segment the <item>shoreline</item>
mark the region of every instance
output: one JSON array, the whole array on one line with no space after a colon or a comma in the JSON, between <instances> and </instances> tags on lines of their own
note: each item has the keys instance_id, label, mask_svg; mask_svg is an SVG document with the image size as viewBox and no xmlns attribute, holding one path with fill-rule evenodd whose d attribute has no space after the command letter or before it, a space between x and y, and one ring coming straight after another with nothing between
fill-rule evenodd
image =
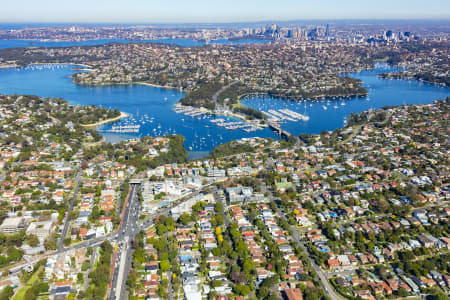
<instances>
[{"instance_id":1,"label":"shoreline","mask_svg":"<svg viewBox=\"0 0 450 300\"><path fill-rule=\"evenodd\" d=\"M99 126L105 124L117 121L123 118L128 117L128 114L124 112L120 112L120 115L116 117L100 121L96 122L97 123L87 124L81 124L82 127L87 128L94 128Z\"/></svg>"},{"instance_id":2,"label":"shoreline","mask_svg":"<svg viewBox=\"0 0 450 300\"><path fill-rule=\"evenodd\" d=\"M94 87L99 86L105 86L124 85L142 85L152 87L168 89L175 90L179 90L179 89L175 87L158 85L145 82L111 82L99 84L93 84L77 83L73 81L74 84L81 86L90 86ZM91 69L79 69L77 70L94 71ZM68 77L73 79L73 75Z\"/></svg>"},{"instance_id":3,"label":"shoreline","mask_svg":"<svg viewBox=\"0 0 450 300\"><path fill-rule=\"evenodd\" d=\"M135 84L148 86L152 87L168 89L174 90L178 90L178 88L169 86L165 86L161 85L153 84L145 82L134 82L130 84Z\"/></svg>"},{"instance_id":4,"label":"shoreline","mask_svg":"<svg viewBox=\"0 0 450 300\"><path fill-rule=\"evenodd\" d=\"M82 70L93 71L93 69L90 69L92 66L84 64L79 64L63 62L59 63L49 62L37 62L33 63L30 63L26 65L16 65L18 64L10 65L4 65L0 64L0 68L25 68L30 66L39 65L56 65L73 66L74 68L78 67L82 67L84 69L79 68L78 70Z\"/></svg>"},{"instance_id":5,"label":"shoreline","mask_svg":"<svg viewBox=\"0 0 450 300\"><path fill-rule=\"evenodd\" d=\"M234 112L230 110L231 111L225 112L220 112L216 110L212 110L201 107L190 106L188 105L184 105L179 102L177 102L174 106L179 108L182 107L191 107L199 109L204 109L204 113L208 113L212 115L229 117L233 117L239 119L240 119L245 122L247 122L252 121L247 119L245 115L242 115ZM265 123L263 124L254 125L262 128L269 126ZM179 114L183 114L181 113L176 113Z\"/></svg>"}]
</instances>

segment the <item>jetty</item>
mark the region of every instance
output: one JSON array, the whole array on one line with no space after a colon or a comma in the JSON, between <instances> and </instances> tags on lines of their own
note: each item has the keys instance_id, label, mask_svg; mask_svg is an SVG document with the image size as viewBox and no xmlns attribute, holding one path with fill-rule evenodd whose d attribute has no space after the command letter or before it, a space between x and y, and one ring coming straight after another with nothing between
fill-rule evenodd
<instances>
[{"instance_id":1,"label":"jetty","mask_svg":"<svg viewBox=\"0 0 450 300\"><path fill-rule=\"evenodd\" d=\"M140 125L115 125L117 126L112 126L111 129L107 130L103 130L103 132L123 133L138 133L140 129Z\"/></svg>"}]
</instances>

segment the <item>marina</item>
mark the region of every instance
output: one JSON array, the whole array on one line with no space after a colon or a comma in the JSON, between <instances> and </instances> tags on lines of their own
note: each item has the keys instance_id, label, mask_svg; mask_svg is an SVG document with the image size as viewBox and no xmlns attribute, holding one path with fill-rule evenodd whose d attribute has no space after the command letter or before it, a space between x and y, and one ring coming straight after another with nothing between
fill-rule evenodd
<instances>
[{"instance_id":1,"label":"marina","mask_svg":"<svg viewBox=\"0 0 450 300\"><path fill-rule=\"evenodd\" d=\"M179 134L185 136L185 147L194 153L205 155L216 146L232 140L247 137L264 137L279 138L276 133L267 127L262 127L259 121L244 120L231 116L214 115L208 109L185 107L177 103L185 94L176 90L140 85L80 86L73 83L70 78L74 68L79 69L84 66L58 64L42 64L20 69L16 68L5 68L0 70L0 94L33 94L45 97L62 97L73 104L86 105L93 105L120 110L129 116L113 123L100 125L98 129L108 142L113 143L132 138L148 136L161 136L171 134ZM277 98L266 95L254 95L245 97L240 101L244 106L251 107L264 113L271 122L275 122L282 129L296 135L303 133L319 133L325 130L331 130L345 126L351 113L356 113L366 110L379 108L387 105L420 104L427 103L450 95L449 89L412 80L396 80L380 79L377 74L395 69L381 65L374 69L344 75L363 80L361 81L370 94L366 97L344 98L336 97L296 101Z\"/></svg>"},{"instance_id":2,"label":"marina","mask_svg":"<svg viewBox=\"0 0 450 300\"><path fill-rule=\"evenodd\" d=\"M222 127L228 130L232 130L241 129L245 131L246 132L252 132L264 129L261 127L257 125L259 121L255 120L251 121L243 121L227 122L223 119L215 119L210 121L218 126Z\"/></svg>"},{"instance_id":3,"label":"marina","mask_svg":"<svg viewBox=\"0 0 450 300\"><path fill-rule=\"evenodd\" d=\"M262 111L265 115L269 117L270 121L275 122L281 122L288 121L292 122L303 121L307 121L309 120L309 116L293 111L289 109L281 109L277 111L272 109L270 109L266 112Z\"/></svg>"},{"instance_id":4,"label":"marina","mask_svg":"<svg viewBox=\"0 0 450 300\"><path fill-rule=\"evenodd\" d=\"M200 118L206 119L211 115L211 111L207 109L202 107L200 108L189 106L184 106L178 103L174 107L173 111L174 111L178 114L182 114L189 117L201 119Z\"/></svg>"},{"instance_id":5,"label":"marina","mask_svg":"<svg viewBox=\"0 0 450 300\"><path fill-rule=\"evenodd\" d=\"M110 130L105 130L102 132L106 132L123 133L138 133L140 128L140 125L113 125Z\"/></svg>"},{"instance_id":6,"label":"marina","mask_svg":"<svg viewBox=\"0 0 450 300\"><path fill-rule=\"evenodd\" d=\"M201 120L208 120L215 125L219 127L225 128L227 130L234 130L241 129L248 133L257 131L263 129L259 125L257 120L239 121L228 121L222 118L212 118L213 116L212 112L205 108L200 108L188 106L184 106L177 103L173 110L178 114L182 114L189 117L194 118ZM209 128L209 125L204 125L205 128ZM184 117L181 121L185 121Z\"/></svg>"}]
</instances>

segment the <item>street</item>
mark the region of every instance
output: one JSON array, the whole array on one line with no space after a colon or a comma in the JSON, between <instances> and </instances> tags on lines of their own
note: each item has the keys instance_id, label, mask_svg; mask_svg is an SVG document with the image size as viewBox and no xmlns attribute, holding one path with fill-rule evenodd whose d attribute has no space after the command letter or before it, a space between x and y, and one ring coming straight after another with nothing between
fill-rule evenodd
<instances>
[{"instance_id":1,"label":"street","mask_svg":"<svg viewBox=\"0 0 450 300\"><path fill-rule=\"evenodd\" d=\"M82 171L78 171L77 178L76 176L76 181L77 181L73 196L69 205L69 208L66 214L64 221L64 227L58 244L58 248L57 249L61 251L63 249L64 245L64 240L67 234L68 230L70 226L68 225L70 224L69 219L70 214L73 209L74 205L82 180Z\"/></svg>"},{"instance_id":2,"label":"street","mask_svg":"<svg viewBox=\"0 0 450 300\"><path fill-rule=\"evenodd\" d=\"M127 299L126 279L131 269L133 250L132 248L134 239L139 230L138 222L140 210L140 203L138 199L138 193L140 185L132 184L131 187L131 191L125 211L122 225L112 241L118 245L115 266L112 274L111 289L109 296L109 300L120 299Z\"/></svg>"}]
</instances>

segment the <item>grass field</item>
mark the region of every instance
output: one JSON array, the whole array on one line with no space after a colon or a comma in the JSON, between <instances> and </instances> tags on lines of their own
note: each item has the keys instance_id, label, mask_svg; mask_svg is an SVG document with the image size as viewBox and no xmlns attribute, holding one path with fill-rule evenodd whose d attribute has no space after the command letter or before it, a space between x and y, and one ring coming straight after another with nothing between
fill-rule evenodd
<instances>
[{"instance_id":1,"label":"grass field","mask_svg":"<svg viewBox=\"0 0 450 300\"><path fill-rule=\"evenodd\" d=\"M33 284L38 280L39 280L39 275L42 271L43 270L43 266L41 266L39 270L35 272L32 276L27 282L25 286L20 289L14 297L13 300L25 300L25 295L28 289L30 289Z\"/></svg>"}]
</instances>

